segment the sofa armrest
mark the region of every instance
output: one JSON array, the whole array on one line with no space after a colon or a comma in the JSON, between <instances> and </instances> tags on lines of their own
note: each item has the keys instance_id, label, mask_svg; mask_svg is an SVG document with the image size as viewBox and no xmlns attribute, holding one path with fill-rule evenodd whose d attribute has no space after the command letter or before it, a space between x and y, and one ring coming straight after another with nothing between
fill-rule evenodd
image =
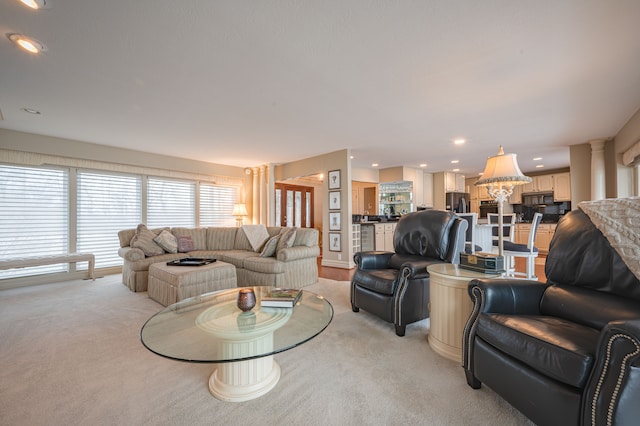
<instances>
[{"instance_id":1,"label":"sofa armrest","mask_svg":"<svg viewBox=\"0 0 640 426\"><path fill-rule=\"evenodd\" d=\"M317 246L310 247L306 246L295 246L293 247L285 248L278 251L276 256L277 260L284 261L290 261L309 258L315 258L319 256L320 252L319 247Z\"/></svg>"},{"instance_id":2,"label":"sofa armrest","mask_svg":"<svg viewBox=\"0 0 640 426\"><path fill-rule=\"evenodd\" d=\"M468 291L471 298L478 309L478 313L492 313L534 315L540 314L540 301L548 285L536 281L516 279L504 279L500 278L488 279L482 279L475 279L470 282L468 286Z\"/></svg>"},{"instance_id":3,"label":"sofa armrest","mask_svg":"<svg viewBox=\"0 0 640 426\"><path fill-rule=\"evenodd\" d=\"M118 250L118 255L124 259L133 262L145 259L145 255L143 251L138 248L127 247L123 247Z\"/></svg>"},{"instance_id":4,"label":"sofa armrest","mask_svg":"<svg viewBox=\"0 0 640 426\"><path fill-rule=\"evenodd\" d=\"M366 270L385 269L389 268L389 264L391 259L394 254L393 252L373 251L366 251L364 252L357 252L354 256L354 261L356 264L358 269L362 270Z\"/></svg>"},{"instance_id":5,"label":"sofa armrest","mask_svg":"<svg viewBox=\"0 0 640 426\"><path fill-rule=\"evenodd\" d=\"M640 319L624 321L612 321L601 331L594 367L584 394L583 416L585 424L637 424L637 420L640 416L640 407L637 402L640 394Z\"/></svg>"}]
</instances>

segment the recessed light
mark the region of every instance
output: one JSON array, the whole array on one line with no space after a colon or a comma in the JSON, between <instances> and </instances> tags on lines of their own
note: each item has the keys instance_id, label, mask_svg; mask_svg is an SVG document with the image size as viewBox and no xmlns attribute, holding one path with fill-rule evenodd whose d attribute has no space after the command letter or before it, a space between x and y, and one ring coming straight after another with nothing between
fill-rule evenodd
<instances>
[{"instance_id":1,"label":"recessed light","mask_svg":"<svg viewBox=\"0 0 640 426\"><path fill-rule=\"evenodd\" d=\"M422 168L423 168L427 166L427 164L425 163L423 163L418 166Z\"/></svg>"},{"instance_id":2,"label":"recessed light","mask_svg":"<svg viewBox=\"0 0 640 426\"><path fill-rule=\"evenodd\" d=\"M537 157L533 158L533 161L538 161L542 160L542 157Z\"/></svg>"},{"instance_id":3,"label":"recessed light","mask_svg":"<svg viewBox=\"0 0 640 426\"><path fill-rule=\"evenodd\" d=\"M11 33L6 35L9 39L21 48L31 53L37 54L38 53L47 51L46 46L41 42L34 38L22 35L22 34Z\"/></svg>"},{"instance_id":4,"label":"recessed light","mask_svg":"<svg viewBox=\"0 0 640 426\"><path fill-rule=\"evenodd\" d=\"M46 0L18 0L22 3L28 7L35 10L44 8L46 4Z\"/></svg>"},{"instance_id":5,"label":"recessed light","mask_svg":"<svg viewBox=\"0 0 640 426\"><path fill-rule=\"evenodd\" d=\"M539 165L534 166L537 168L544 168L544 165L541 164Z\"/></svg>"},{"instance_id":6,"label":"recessed light","mask_svg":"<svg viewBox=\"0 0 640 426\"><path fill-rule=\"evenodd\" d=\"M454 164L458 164L459 162L459 160L452 160L451 163Z\"/></svg>"},{"instance_id":7,"label":"recessed light","mask_svg":"<svg viewBox=\"0 0 640 426\"><path fill-rule=\"evenodd\" d=\"M27 113L35 115L41 115L41 112L35 109L31 108L21 108L21 110Z\"/></svg>"},{"instance_id":8,"label":"recessed light","mask_svg":"<svg viewBox=\"0 0 640 426\"><path fill-rule=\"evenodd\" d=\"M371 167L372 166L373 167L377 167L380 165L377 163L372 163Z\"/></svg>"},{"instance_id":9,"label":"recessed light","mask_svg":"<svg viewBox=\"0 0 640 426\"><path fill-rule=\"evenodd\" d=\"M350 159L354 159L355 158L352 154L350 157Z\"/></svg>"},{"instance_id":10,"label":"recessed light","mask_svg":"<svg viewBox=\"0 0 640 426\"><path fill-rule=\"evenodd\" d=\"M460 145L465 143L467 141L464 139L457 139L453 141L455 145Z\"/></svg>"},{"instance_id":11,"label":"recessed light","mask_svg":"<svg viewBox=\"0 0 640 426\"><path fill-rule=\"evenodd\" d=\"M451 171L455 172L459 172L461 170L458 168L456 168Z\"/></svg>"}]
</instances>

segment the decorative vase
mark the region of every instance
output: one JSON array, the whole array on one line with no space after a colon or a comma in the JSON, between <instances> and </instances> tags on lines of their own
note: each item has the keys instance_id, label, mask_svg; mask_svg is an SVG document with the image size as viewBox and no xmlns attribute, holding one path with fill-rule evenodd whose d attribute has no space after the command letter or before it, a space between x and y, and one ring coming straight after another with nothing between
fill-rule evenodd
<instances>
[{"instance_id":1,"label":"decorative vase","mask_svg":"<svg viewBox=\"0 0 640 426\"><path fill-rule=\"evenodd\" d=\"M237 305L239 309L243 311L243 312L247 312L251 310L255 306L256 302L256 297L253 289L249 288L241 288L238 293Z\"/></svg>"}]
</instances>

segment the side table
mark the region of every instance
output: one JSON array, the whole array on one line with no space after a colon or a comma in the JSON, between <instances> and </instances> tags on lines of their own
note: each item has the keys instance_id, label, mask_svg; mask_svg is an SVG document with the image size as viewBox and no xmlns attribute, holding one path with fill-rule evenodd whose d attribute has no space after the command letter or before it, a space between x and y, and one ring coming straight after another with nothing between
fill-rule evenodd
<instances>
[{"instance_id":1,"label":"side table","mask_svg":"<svg viewBox=\"0 0 640 426\"><path fill-rule=\"evenodd\" d=\"M427 266L430 277L430 330L428 338L430 347L438 354L455 361L462 362L462 347L464 328L473 308L473 304L468 294L468 283L472 280L478 278L495 278L501 276L500 274L487 274L461 268L457 265L446 263Z\"/></svg>"}]
</instances>

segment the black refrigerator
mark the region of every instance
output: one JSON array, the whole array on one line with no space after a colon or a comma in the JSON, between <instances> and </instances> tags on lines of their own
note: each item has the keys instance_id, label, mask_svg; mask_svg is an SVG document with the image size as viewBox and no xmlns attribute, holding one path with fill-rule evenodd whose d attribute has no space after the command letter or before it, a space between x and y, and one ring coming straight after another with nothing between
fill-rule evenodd
<instances>
[{"instance_id":1,"label":"black refrigerator","mask_svg":"<svg viewBox=\"0 0 640 426\"><path fill-rule=\"evenodd\" d=\"M458 192L447 192L445 199L445 210L452 211L458 213L466 213L470 212L470 199L468 193Z\"/></svg>"}]
</instances>

